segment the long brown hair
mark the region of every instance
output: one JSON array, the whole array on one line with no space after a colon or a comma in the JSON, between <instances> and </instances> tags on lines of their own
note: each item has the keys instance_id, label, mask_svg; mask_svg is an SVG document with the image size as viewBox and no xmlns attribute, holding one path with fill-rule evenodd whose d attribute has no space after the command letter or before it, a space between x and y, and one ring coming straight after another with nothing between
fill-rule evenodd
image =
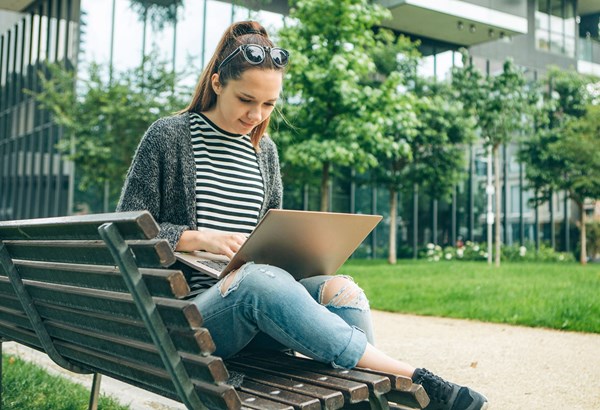
<instances>
[{"instance_id":1,"label":"long brown hair","mask_svg":"<svg viewBox=\"0 0 600 410\"><path fill-rule=\"evenodd\" d=\"M211 84L211 78L213 74L218 72L219 64L239 46L245 44L257 44L263 46L274 47L264 27L255 21L241 21L233 24L226 29L212 57L200 77L191 102L182 112L194 112L198 113L210 110L214 107L217 101L217 96ZM260 65L252 65L240 56L235 58L223 67L219 74L220 83L225 86L229 80L238 80L246 70L253 68L283 70L283 68L277 67L269 57ZM251 142L257 150L259 143L270 122L270 116L250 131Z\"/></svg>"}]
</instances>

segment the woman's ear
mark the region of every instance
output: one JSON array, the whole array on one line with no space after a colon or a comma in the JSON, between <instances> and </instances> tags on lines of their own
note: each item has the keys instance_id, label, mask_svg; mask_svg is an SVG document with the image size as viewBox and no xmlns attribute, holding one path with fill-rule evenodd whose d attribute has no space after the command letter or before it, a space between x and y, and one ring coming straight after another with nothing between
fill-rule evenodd
<instances>
[{"instance_id":1,"label":"woman's ear","mask_svg":"<svg viewBox=\"0 0 600 410\"><path fill-rule=\"evenodd\" d=\"M222 90L222 86L219 79L219 75L218 73L214 73L211 77L211 85L216 95L220 95L220 94Z\"/></svg>"}]
</instances>

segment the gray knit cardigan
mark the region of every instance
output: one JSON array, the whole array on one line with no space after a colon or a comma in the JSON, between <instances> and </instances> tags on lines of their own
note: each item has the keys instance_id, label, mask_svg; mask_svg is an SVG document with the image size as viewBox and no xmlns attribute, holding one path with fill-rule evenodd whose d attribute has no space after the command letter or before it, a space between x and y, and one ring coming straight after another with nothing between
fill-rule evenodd
<instances>
[{"instance_id":1,"label":"gray knit cardigan","mask_svg":"<svg viewBox=\"0 0 600 410\"><path fill-rule=\"evenodd\" d=\"M159 238L167 239L173 250L184 230L197 230L195 193L196 175L188 113L178 115L159 119L149 127L138 146L126 178L117 207L117 211L148 210L160 225ZM263 180L265 196L259 216L259 221L269 208L282 208L282 186L277 149L274 143L267 135L261 139L257 154L258 164Z\"/></svg>"}]
</instances>

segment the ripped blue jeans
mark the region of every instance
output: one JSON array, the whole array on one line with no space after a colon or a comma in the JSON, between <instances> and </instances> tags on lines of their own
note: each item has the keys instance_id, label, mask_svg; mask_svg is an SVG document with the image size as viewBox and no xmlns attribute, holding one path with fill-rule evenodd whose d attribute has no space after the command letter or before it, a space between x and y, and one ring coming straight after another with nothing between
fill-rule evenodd
<instances>
[{"instance_id":1,"label":"ripped blue jeans","mask_svg":"<svg viewBox=\"0 0 600 410\"><path fill-rule=\"evenodd\" d=\"M323 306L323 290L329 281L340 276L316 276L297 281L287 272L274 266L249 263L239 269L228 287L224 289L224 279L194 299L204 319L204 326L209 329L217 348L215 354L224 358L230 357L248 347L267 349L289 348L321 362L330 363L333 367L350 368L355 366L365 351L367 342L373 342L371 319L368 302L362 290L348 279L348 286L342 287Z\"/></svg>"}]
</instances>

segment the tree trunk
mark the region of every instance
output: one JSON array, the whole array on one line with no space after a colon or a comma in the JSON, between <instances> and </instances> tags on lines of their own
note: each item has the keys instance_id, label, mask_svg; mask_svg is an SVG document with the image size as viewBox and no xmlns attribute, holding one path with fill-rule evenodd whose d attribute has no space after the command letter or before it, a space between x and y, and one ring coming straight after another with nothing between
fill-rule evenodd
<instances>
[{"instance_id":1,"label":"tree trunk","mask_svg":"<svg viewBox=\"0 0 600 410\"><path fill-rule=\"evenodd\" d=\"M321 200L320 209L323 213L329 211L329 189L330 167L330 162L324 162L323 165L322 170L321 193Z\"/></svg>"},{"instance_id":2,"label":"tree trunk","mask_svg":"<svg viewBox=\"0 0 600 410\"><path fill-rule=\"evenodd\" d=\"M413 259L417 260L418 256L418 228L419 206L419 186L415 183L413 186L413 221L412 225L413 231Z\"/></svg>"},{"instance_id":3,"label":"tree trunk","mask_svg":"<svg viewBox=\"0 0 600 410\"><path fill-rule=\"evenodd\" d=\"M501 214L500 181L500 174L499 147L497 144L493 149L494 164L495 172L495 203L496 207L495 218L495 266L500 267L501 251L501 246L500 223L501 219L500 214Z\"/></svg>"},{"instance_id":4,"label":"tree trunk","mask_svg":"<svg viewBox=\"0 0 600 410\"><path fill-rule=\"evenodd\" d=\"M585 213L584 209L583 202L578 202L579 209L580 213L580 222L581 226L580 233L580 241L581 245L580 258L580 262L583 266L587 264L587 249L586 226L585 221L586 223Z\"/></svg>"},{"instance_id":5,"label":"tree trunk","mask_svg":"<svg viewBox=\"0 0 600 410\"><path fill-rule=\"evenodd\" d=\"M397 235L397 218L398 198L397 193L395 188L390 188L390 216L389 239L389 253L388 260L389 264L397 264L397 245L396 241Z\"/></svg>"},{"instance_id":6,"label":"tree trunk","mask_svg":"<svg viewBox=\"0 0 600 410\"><path fill-rule=\"evenodd\" d=\"M145 72L146 47L147 32L148 10L148 6L146 6L144 10L143 19L144 19L143 23L143 27L142 48L142 74L146 73Z\"/></svg>"}]
</instances>

